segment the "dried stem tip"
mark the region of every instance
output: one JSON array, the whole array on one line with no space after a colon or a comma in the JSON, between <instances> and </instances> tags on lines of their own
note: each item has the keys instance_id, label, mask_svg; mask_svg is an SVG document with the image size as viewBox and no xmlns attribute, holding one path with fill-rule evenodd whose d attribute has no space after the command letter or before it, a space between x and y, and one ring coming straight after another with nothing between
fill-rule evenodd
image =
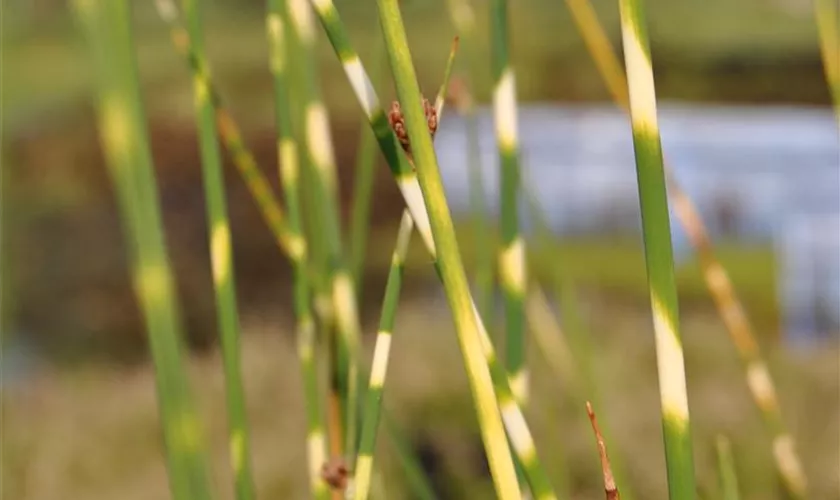
<instances>
[{"instance_id":1,"label":"dried stem tip","mask_svg":"<svg viewBox=\"0 0 840 500\"><path fill-rule=\"evenodd\" d=\"M395 134L406 153L411 153L410 141L405 124L404 118L399 101L394 101L391 105L388 114L388 120ZM422 103L429 131L433 139L434 138L438 125L437 113L434 105L425 98L423 98Z\"/></svg>"},{"instance_id":2,"label":"dried stem tip","mask_svg":"<svg viewBox=\"0 0 840 500\"><path fill-rule=\"evenodd\" d=\"M586 406L587 412L596 438L603 474L605 491L607 500L620 500L620 495L613 476L604 440L599 428L594 411L590 402L586 401Z\"/></svg>"}]
</instances>

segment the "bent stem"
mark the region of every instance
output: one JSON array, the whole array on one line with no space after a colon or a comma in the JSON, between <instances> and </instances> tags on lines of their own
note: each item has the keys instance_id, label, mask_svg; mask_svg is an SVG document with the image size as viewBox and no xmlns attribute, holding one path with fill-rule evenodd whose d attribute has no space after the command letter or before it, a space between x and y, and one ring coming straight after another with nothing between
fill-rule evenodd
<instances>
[{"instance_id":1,"label":"bent stem","mask_svg":"<svg viewBox=\"0 0 840 500\"><path fill-rule=\"evenodd\" d=\"M76 0L73 6L91 51L96 69L98 128L111 180L115 188L131 260L134 291L145 321L154 369L170 489L174 500L207 500L211 498L202 427L195 410L183 360L182 325L162 225L156 182L143 111L128 3L124 0Z\"/></svg>"},{"instance_id":2,"label":"bent stem","mask_svg":"<svg viewBox=\"0 0 840 500\"><path fill-rule=\"evenodd\" d=\"M397 307L402 283L404 263L413 226L413 220L408 212L404 211L401 220L386 285L385 294L375 346L363 417L363 423L356 469L354 479L354 499L359 500L366 500L369 494L371 474L373 467L373 459L385 381Z\"/></svg>"},{"instance_id":3,"label":"bent stem","mask_svg":"<svg viewBox=\"0 0 840 500\"><path fill-rule=\"evenodd\" d=\"M645 254L655 335L659 386L669 492L671 500L694 499L696 495L688 402L683 351L679 330L679 321L666 188L657 118L655 90L649 47L641 0L619 0L623 44L629 84L630 110L642 219Z\"/></svg>"}]
</instances>

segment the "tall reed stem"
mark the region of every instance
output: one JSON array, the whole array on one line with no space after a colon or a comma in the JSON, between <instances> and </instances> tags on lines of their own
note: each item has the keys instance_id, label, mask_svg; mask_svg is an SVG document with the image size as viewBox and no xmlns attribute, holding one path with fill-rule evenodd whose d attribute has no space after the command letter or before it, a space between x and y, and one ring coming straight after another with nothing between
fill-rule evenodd
<instances>
[{"instance_id":1,"label":"tall reed stem","mask_svg":"<svg viewBox=\"0 0 840 500\"><path fill-rule=\"evenodd\" d=\"M689 411L683 351L679 330L677 294L674 276L668 206L660 139L657 120L656 100L649 45L641 0L619 0L623 44L629 84L630 110L639 189L646 261L655 334L664 440L670 499L675 500L692 499L696 497Z\"/></svg>"},{"instance_id":2,"label":"tall reed stem","mask_svg":"<svg viewBox=\"0 0 840 500\"><path fill-rule=\"evenodd\" d=\"M768 370L755 335L744 308L725 269L715 255L712 241L700 215L690 198L675 180L671 171L665 164L666 181L677 219L685 229L691 244L698 255L705 282L744 367L750 392L763 417L766 426L773 437L774 462L788 494L797 499L807 498L807 480L792 437L783 420L773 380ZM565 0L594 61L613 98L620 107L627 112L629 105L626 79L615 51L609 42L602 25L588 0Z\"/></svg>"},{"instance_id":3,"label":"tall reed stem","mask_svg":"<svg viewBox=\"0 0 840 500\"><path fill-rule=\"evenodd\" d=\"M496 137L501 171L500 177L501 181L501 229L502 243L499 256L499 276L506 307L506 364L511 377L514 394L522 404L527 400L528 380L525 356L524 326L525 322L523 304L526 287L525 243L520 233L518 204L520 185L520 174L515 74L509 60L508 0L493 0L491 4L492 32L492 51L494 82L493 100Z\"/></svg>"},{"instance_id":4,"label":"tall reed stem","mask_svg":"<svg viewBox=\"0 0 840 500\"><path fill-rule=\"evenodd\" d=\"M366 500L369 493L374 454L385 380L387 372L391 341L402 282L404 263L413 226L413 220L408 212L404 211L402 216L388 277L373 357L368 389L365 398L365 409L357 463L354 479L354 499L359 500Z\"/></svg>"},{"instance_id":5,"label":"tall reed stem","mask_svg":"<svg viewBox=\"0 0 840 500\"><path fill-rule=\"evenodd\" d=\"M408 48L399 7L395 1L377 0L387 49L406 123L423 195L431 216L430 222L440 257L438 267L454 317L472 391L476 399L479 421L497 493L503 498L520 498L511 456L507 445L490 374L483 358L482 343L470 298L453 225L444 193L436 158L424 113L420 105L422 99Z\"/></svg>"},{"instance_id":6,"label":"tall reed stem","mask_svg":"<svg viewBox=\"0 0 840 500\"><path fill-rule=\"evenodd\" d=\"M344 441L343 451L352 469L357 441L357 427L355 406L358 396L358 348L360 329L355 291L351 276L346 267L342 253L341 233L338 218L338 203L337 176L327 112L320 97L316 60L316 42L314 24L310 8L305 0L291 0L291 17L294 29L303 50L304 72L304 130L307 154L315 172L314 178L315 194L323 209L318 213L323 219L319 221L325 236L324 240L327 247L327 280L330 285L331 301L337 329L337 357L335 366L340 399Z\"/></svg>"},{"instance_id":7,"label":"tall reed stem","mask_svg":"<svg viewBox=\"0 0 840 500\"><path fill-rule=\"evenodd\" d=\"M254 496L254 489L251 464L248 426L240 363L240 331L235 288L235 275L233 267L233 255L225 196L220 150L214 118L215 113L206 84L207 79L194 79L196 118L198 126L208 223L210 230L210 248L218 323L221 335L229 426L229 444L230 462L233 472L237 500L251 500ZM200 10L200 0L183 0L183 10L199 74L208 76L211 72L203 50L202 20Z\"/></svg>"},{"instance_id":8,"label":"tall reed stem","mask_svg":"<svg viewBox=\"0 0 840 500\"><path fill-rule=\"evenodd\" d=\"M156 182L146 128L133 41L129 3L124 0L76 0L73 5L90 47L96 68L98 128L112 183L115 187L133 269L132 276L135 293L145 321L155 373L156 384L171 494L175 500L205 500L211 498L206 461L203 431L194 407L183 359L182 325L162 225Z\"/></svg>"},{"instance_id":9,"label":"tall reed stem","mask_svg":"<svg viewBox=\"0 0 840 500\"><path fill-rule=\"evenodd\" d=\"M285 196L288 213L288 226L291 233L305 242L302 230L301 211L300 161L297 142L294 136L291 112L291 97L288 84L289 58L287 32L286 0L268 0L267 26L270 54L270 68L274 78L275 116L276 124L279 173ZM296 318L297 343L303 381L307 426L308 470L312 496L319 500L329 499L329 492L321 474L321 468L326 461L322 411L318 387L318 378L315 363L315 326L311 310L310 285L307 273L307 246L302 244L300 252L290 256L294 270L294 306Z\"/></svg>"},{"instance_id":10,"label":"tall reed stem","mask_svg":"<svg viewBox=\"0 0 840 500\"><path fill-rule=\"evenodd\" d=\"M345 29L331 0L309 0L315 5L317 13L361 105L368 118L380 146L428 252L436 262L439 276L447 286L441 272L440 257L445 253L436 246L436 239L432 234L429 214L424 197L429 198L422 190L414 172L388 123L378 98L356 53L350 44ZM523 466L525 474L535 498L554 498L554 492L538 458L533 440L522 412L512 393L506 370L497 359L494 348L467 288L467 296L474 318L465 325L476 324L485 364L489 366L496 397L500 404L504 425L515 452ZM466 340L468 350L462 350L467 362L468 372L480 376L479 368L474 364L470 329L465 333L460 329L465 323L460 310L455 309L456 323L459 327L459 339ZM480 401L477 411L490 419L492 439L496 439L492 425L493 414L484 415L485 412L493 412L493 407L484 405L486 394L474 392ZM429 204L436 217L450 214L443 199ZM449 240L447 252L455 251L456 257L461 261L456 246ZM444 231L452 230L451 218L443 220ZM493 466L504 466L505 452L499 455L501 463ZM448 271L456 274L464 268L455 266ZM492 446L495 454L498 443L485 442L485 446ZM435 168L433 178L439 182L440 174ZM442 188L436 187L436 193L443 197ZM475 379L481 385L481 379Z\"/></svg>"}]
</instances>

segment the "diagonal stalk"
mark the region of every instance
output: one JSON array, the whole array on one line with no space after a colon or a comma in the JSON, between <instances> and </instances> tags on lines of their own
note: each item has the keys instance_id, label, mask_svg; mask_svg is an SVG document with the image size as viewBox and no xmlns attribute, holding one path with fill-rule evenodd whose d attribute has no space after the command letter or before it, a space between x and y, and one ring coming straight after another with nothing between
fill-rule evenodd
<instances>
[{"instance_id":1,"label":"diagonal stalk","mask_svg":"<svg viewBox=\"0 0 840 500\"><path fill-rule=\"evenodd\" d=\"M430 223L440 256L438 268L454 318L471 388L477 405L479 423L496 490L501 498L520 498L512 460L505 438L504 430L492 384L491 376L482 354L482 343L459 252L454 228L445 197L435 154L425 115L420 106L422 98L416 78L398 5L395 1L379 0L378 5L381 23L401 105L404 114L409 138L424 198L431 215Z\"/></svg>"},{"instance_id":2,"label":"diagonal stalk","mask_svg":"<svg viewBox=\"0 0 840 500\"><path fill-rule=\"evenodd\" d=\"M235 276L233 266L233 255L225 196L220 149L214 119L214 110L204 79L195 79L195 96L196 118L198 124L208 223L210 230L210 247L217 315L221 336L229 426L229 443L230 463L233 470L235 492L237 500L251 500L254 496L254 488L251 466L249 436L240 362L240 329L235 289ZM183 10L199 74L210 75L210 69L203 51L200 0L183 0Z\"/></svg>"},{"instance_id":3,"label":"diagonal stalk","mask_svg":"<svg viewBox=\"0 0 840 500\"><path fill-rule=\"evenodd\" d=\"M376 439L388 362L396 312L402 283L404 263L413 226L413 220L408 212L404 211L402 216L388 277L373 357L368 389L365 398L365 406L358 458L354 479L354 500L364 500L368 498Z\"/></svg>"},{"instance_id":4,"label":"diagonal stalk","mask_svg":"<svg viewBox=\"0 0 840 500\"><path fill-rule=\"evenodd\" d=\"M725 269L716 257L711 239L699 213L689 197L677 183L665 164L666 179L677 219L685 229L690 242L698 255L706 284L744 367L750 392L763 417L766 426L773 437L774 462L787 491L793 498L802 499L807 498L807 481L792 437L783 420L774 384L743 306ZM626 79L620 63L594 10L588 0L565 0L594 61L613 98L620 107L627 112L629 104ZM834 71L840 84L840 62Z\"/></svg>"},{"instance_id":5,"label":"diagonal stalk","mask_svg":"<svg viewBox=\"0 0 840 500\"><path fill-rule=\"evenodd\" d=\"M662 420L669 491L671 500L693 499L696 495L689 411L683 351L679 330L678 306L674 273L666 186L657 118L655 89L648 41L641 0L619 0L623 44L629 84L630 110L642 219L645 254L655 335Z\"/></svg>"},{"instance_id":6,"label":"diagonal stalk","mask_svg":"<svg viewBox=\"0 0 840 500\"><path fill-rule=\"evenodd\" d=\"M237 169L248 187L281 251L293 261L306 256L307 246L302 231L298 234L289 229L285 214L273 193L266 178L256 165L253 155L246 147L242 140L237 124L224 106L220 95L207 74L198 74L189 36L178 18L178 11L172 0L155 0L159 15L170 28L173 45L184 58L195 79L203 82L210 93L212 102L216 110L216 120L220 135L232 156ZM412 479L412 483L417 491L424 490L424 497L428 497L429 488L426 479L417 467L417 458L413 456L410 448L402 446L396 450ZM399 431L395 423L386 428L392 438ZM315 276L311 270L307 269L307 276L310 284Z\"/></svg>"},{"instance_id":7,"label":"diagonal stalk","mask_svg":"<svg viewBox=\"0 0 840 500\"><path fill-rule=\"evenodd\" d=\"M309 0L315 5L317 13L349 80L359 102L368 119L380 146L428 252L435 261L441 278L439 253L431 229L429 213L425 205L424 194L417 180L417 174L413 171L392 130L357 54L349 43L346 31L331 0ZM461 317L459 311L456 315L457 321L477 326L485 363L490 369L495 395L499 402L505 428L512 443L514 451L525 469L525 474L535 498L555 498L554 492L537 455L531 434L519 405L512 394L506 370L497 359L494 348L468 290L467 295L474 318L470 320ZM448 208L443 200L444 205L435 204L436 215L448 215ZM491 412L493 407L479 406L480 412ZM470 372L481 369L475 365L468 364ZM464 355L473 355L473 351L464 351ZM455 247L455 254L460 262L460 256ZM439 174L435 168L435 175L439 180ZM468 363L476 363L470 358ZM473 333L468 330L466 335ZM473 348L469 343L466 347Z\"/></svg>"},{"instance_id":8,"label":"diagonal stalk","mask_svg":"<svg viewBox=\"0 0 840 500\"><path fill-rule=\"evenodd\" d=\"M525 356L524 326L525 322L523 304L527 278L525 262L525 243L520 233L518 203L520 187L520 174L515 74L509 60L508 0L494 0L491 4L492 32L492 51L494 86L493 96L495 131L501 171L500 201L502 242L499 255L499 279L505 301L506 317L506 364L513 382L512 388L517 399L523 404L527 401L528 379Z\"/></svg>"},{"instance_id":9,"label":"diagonal stalk","mask_svg":"<svg viewBox=\"0 0 840 500\"><path fill-rule=\"evenodd\" d=\"M284 35L287 29L286 0L268 0L267 28L270 50L270 68L274 78L275 116L276 123L279 172L288 211L288 226L291 233L305 242L302 231L300 171L298 145L294 137L290 107L291 99L288 83L288 45ZM329 492L321 474L321 468L326 461L323 425L323 418L319 396L317 371L314 358L315 329L310 300L310 285L307 273L307 246L303 244L303 250L291 257L294 270L294 305L296 320L297 341L303 381L307 424L308 469L311 495L318 500L329 499Z\"/></svg>"},{"instance_id":10,"label":"diagonal stalk","mask_svg":"<svg viewBox=\"0 0 840 500\"><path fill-rule=\"evenodd\" d=\"M203 432L194 406L183 359L182 323L163 231L155 176L146 128L133 41L129 2L122 0L77 0L73 6L93 56L98 90L97 108L99 133L111 180L115 188L131 261L133 286L146 326L155 373L157 393L170 489L174 500L207 500L211 498Z\"/></svg>"}]
</instances>

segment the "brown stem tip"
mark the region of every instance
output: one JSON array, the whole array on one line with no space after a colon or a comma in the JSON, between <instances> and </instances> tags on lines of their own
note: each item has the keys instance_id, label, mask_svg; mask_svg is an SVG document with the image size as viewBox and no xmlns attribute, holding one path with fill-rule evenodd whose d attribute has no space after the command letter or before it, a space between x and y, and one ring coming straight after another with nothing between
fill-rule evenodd
<instances>
[{"instance_id":1,"label":"brown stem tip","mask_svg":"<svg viewBox=\"0 0 840 500\"><path fill-rule=\"evenodd\" d=\"M620 494L615 483L608 456L607 455L606 446L602 435L600 431L594 411L590 402L586 401L586 406L587 412L595 435L603 473L605 491L607 500L620 500Z\"/></svg>"},{"instance_id":2,"label":"brown stem tip","mask_svg":"<svg viewBox=\"0 0 840 500\"><path fill-rule=\"evenodd\" d=\"M410 141L399 101L394 101L391 105L388 114L388 120L390 125L404 150L410 155L411 153ZM438 125L438 119L436 110L433 104L429 102L426 98L421 99L430 135L434 138Z\"/></svg>"},{"instance_id":3,"label":"brown stem tip","mask_svg":"<svg viewBox=\"0 0 840 500\"><path fill-rule=\"evenodd\" d=\"M322 466L321 475L325 482L334 490L344 490L347 486L349 475L349 471L343 458L339 457L334 457L327 462Z\"/></svg>"}]
</instances>

